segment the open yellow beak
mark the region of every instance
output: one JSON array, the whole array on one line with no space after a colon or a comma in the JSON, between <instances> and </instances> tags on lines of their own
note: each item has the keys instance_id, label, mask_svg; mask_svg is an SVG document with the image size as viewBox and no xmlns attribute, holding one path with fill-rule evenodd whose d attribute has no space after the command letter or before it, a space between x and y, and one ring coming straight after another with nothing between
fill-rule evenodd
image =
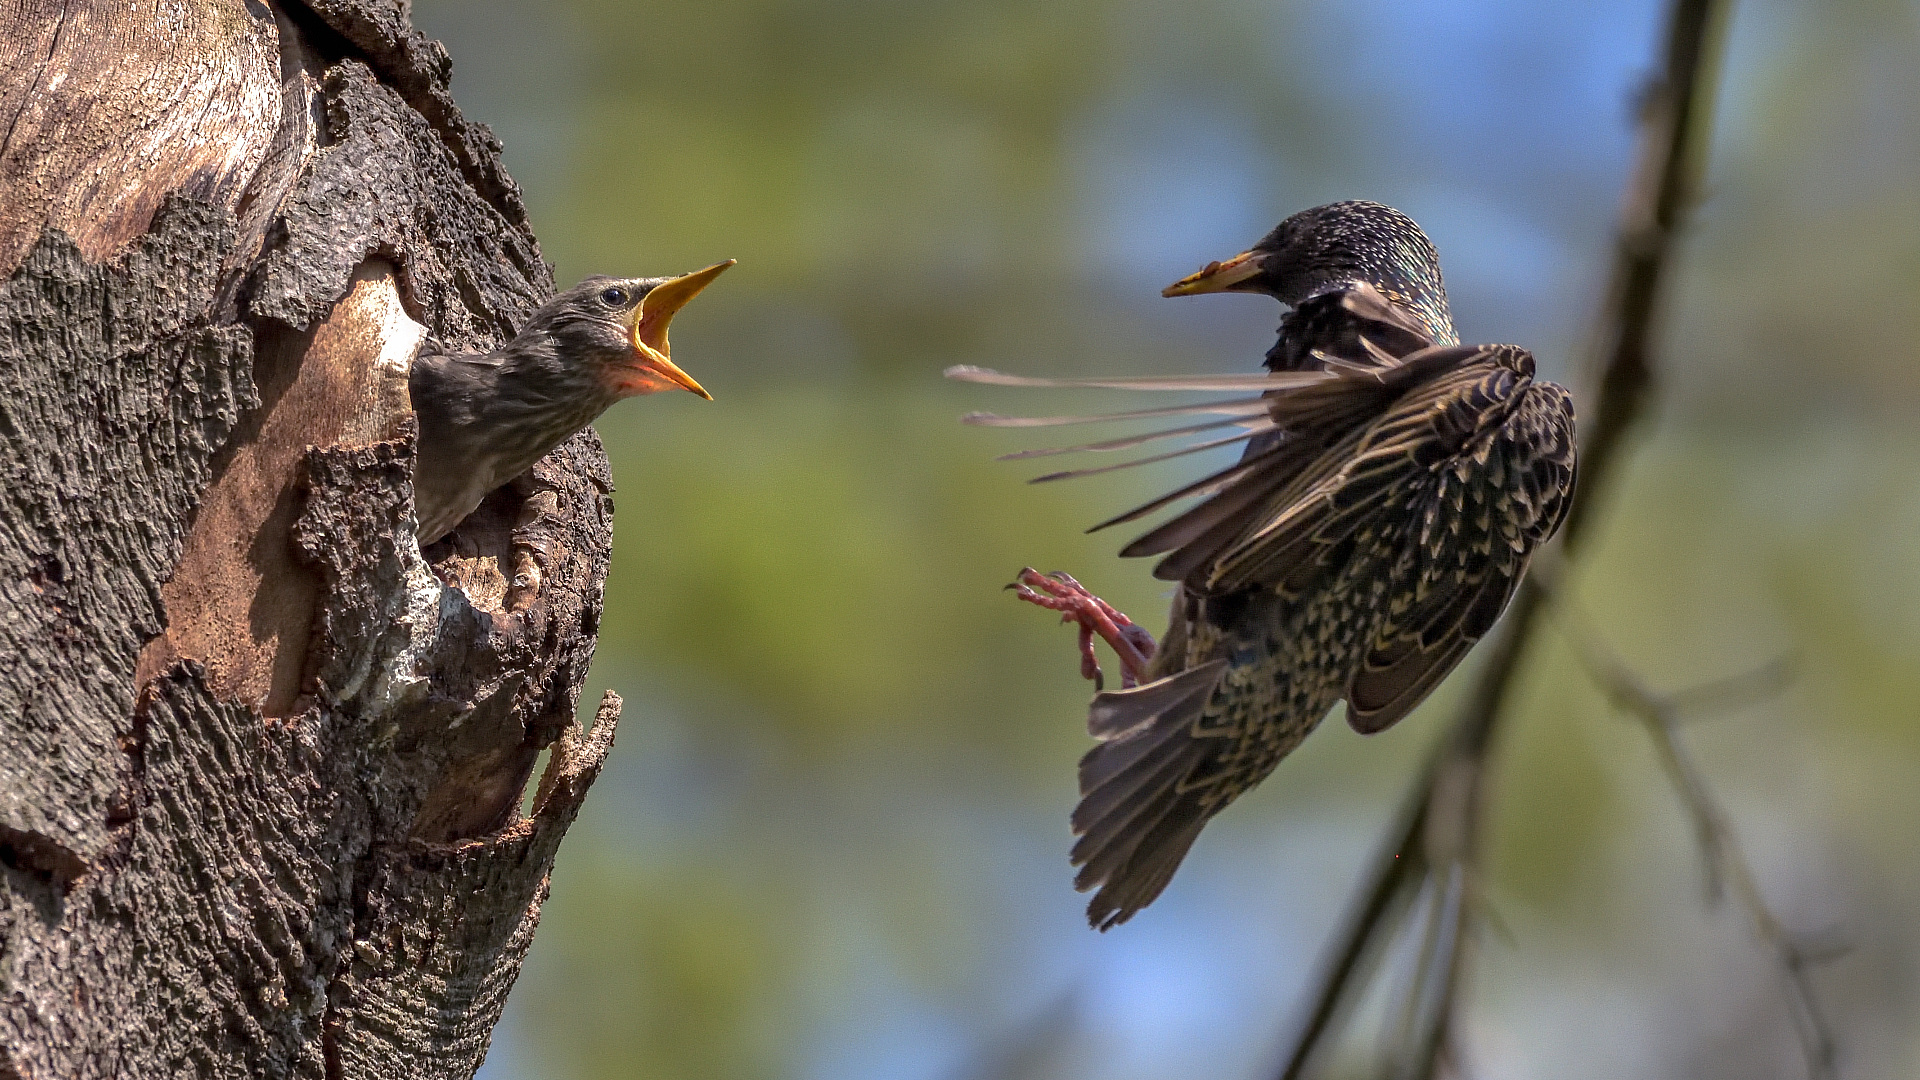
<instances>
[{"instance_id":1,"label":"open yellow beak","mask_svg":"<svg viewBox=\"0 0 1920 1080\"><path fill-rule=\"evenodd\" d=\"M1224 262L1212 262L1202 269L1181 279L1163 289L1162 296L1169 297L1226 291L1241 283L1257 276L1262 272L1260 258L1264 252L1246 251Z\"/></svg>"},{"instance_id":2,"label":"open yellow beak","mask_svg":"<svg viewBox=\"0 0 1920 1080\"><path fill-rule=\"evenodd\" d=\"M736 261L730 259L698 271L670 279L651 289L642 299L633 324L632 345L641 365L664 380L711 401L713 397L695 380L671 361L668 329L672 316Z\"/></svg>"}]
</instances>

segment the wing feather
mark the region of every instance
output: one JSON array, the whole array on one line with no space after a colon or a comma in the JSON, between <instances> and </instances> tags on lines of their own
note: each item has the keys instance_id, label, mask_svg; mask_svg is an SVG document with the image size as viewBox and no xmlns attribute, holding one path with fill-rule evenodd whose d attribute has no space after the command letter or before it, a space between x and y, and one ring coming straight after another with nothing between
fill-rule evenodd
<instances>
[{"instance_id":1,"label":"wing feather","mask_svg":"<svg viewBox=\"0 0 1920 1080\"><path fill-rule=\"evenodd\" d=\"M1011 428L1044 427L1160 418L1187 415L1207 415L1258 416L1268 412L1268 401L1263 396L1215 402L1105 414L1044 417L1015 417L986 412L970 412L961 417L961 423L976 426Z\"/></svg>"},{"instance_id":2,"label":"wing feather","mask_svg":"<svg viewBox=\"0 0 1920 1080\"><path fill-rule=\"evenodd\" d=\"M1172 459L1245 441L1254 437L1258 431L1247 431L1236 435L1189 445L1175 450L1105 466L1056 472L1033 477L1028 483L1045 483L1107 473Z\"/></svg>"},{"instance_id":3,"label":"wing feather","mask_svg":"<svg viewBox=\"0 0 1920 1080\"><path fill-rule=\"evenodd\" d=\"M1067 447L1031 449L1002 455L995 460L1020 460L1078 452L1105 452L1130 448L1161 439L1199 433L1232 426L1245 427L1249 436L1270 429L1275 425L1263 417L1256 420L1233 418L1189 425Z\"/></svg>"},{"instance_id":4,"label":"wing feather","mask_svg":"<svg viewBox=\"0 0 1920 1080\"><path fill-rule=\"evenodd\" d=\"M1253 586L1301 585L1307 567L1320 562L1371 524L1381 534L1396 525L1405 492L1431 470L1432 462L1448 453L1468 435L1449 422L1445 404L1487 378L1495 362L1486 354L1469 350L1467 364L1446 369L1428 381L1386 401L1384 409L1370 424L1354 425L1304 467L1257 515L1250 517L1237 537L1206 558L1205 592L1229 592Z\"/></svg>"},{"instance_id":5,"label":"wing feather","mask_svg":"<svg viewBox=\"0 0 1920 1080\"><path fill-rule=\"evenodd\" d=\"M975 383L1033 388L1100 388L1154 391L1225 391L1286 389L1312 385L1335 377L1325 372L1281 372L1211 375L1173 376L1130 376L1074 378L1045 378L1018 376L986 368L967 365L956 365L945 369L946 378Z\"/></svg>"},{"instance_id":6,"label":"wing feather","mask_svg":"<svg viewBox=\"0 0 1920 1080\"><path fill-rule=\"evenodd\" d=\"M1503 420L1474 447L1440 466L1432 481L1419 488L1410 517L1419 526L1397 571L1384 619L1347 691L1349 724L1365 734L1386 729L1416 707L1495 623L1517 589L1534 549L1554 534L1564 516L1577 472L1571 401L1564 390L1554 384L1514 383L1509 399L1487 402Z\"/></svg>"}]
</instances>

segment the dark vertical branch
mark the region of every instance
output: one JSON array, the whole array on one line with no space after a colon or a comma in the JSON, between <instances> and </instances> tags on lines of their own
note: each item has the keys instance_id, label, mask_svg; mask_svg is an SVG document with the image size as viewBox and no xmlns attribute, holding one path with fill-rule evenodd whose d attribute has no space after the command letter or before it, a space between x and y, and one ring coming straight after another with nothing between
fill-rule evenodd
<instances>
[{"instance_id":1,"label":"dark vertical branch","mask_svg":"<svg viewBox=\"0 0 1920 1080\"><path fill-rule=\"evenodd\" d=\"M1419 841L1424 830L1431 779L1423 777L1395 820L1392 848L1384 848L1374 861L1370 880L1350 906L1348 919L1330 953L1329 963L1311 1009L1297 1037L1289 1059L1281 1070L1280 1080L1300 1080L1317 1051L1337 1031L1359 997L1357 992L1391 935L1380 930L1392 926L1412 898L1426 873Z\"/></svg>"},{"instance_id":2,"label":"dark vertical branch","mask_svg":"<svg viewBox=\"0 0 1920 1080\"><path fill-rule=\"evenodd\" d=\"M1465 921L1473 909L1489 760L1500 719L1544 607L1545 591L1530 580L1518 593L1485 657L1458 720L1412 791L1407 807L1375 859L1375 867L1315 992L1307 1021L1280 1075L1286 1080L1303 1076L1359 996L1366 981L1367 957L1378 955L1399 928L1393 915L1414 901L1430 878L1462 878L1467 896L1447 912L1448 925L1434 929L1441 984L1433 994L1411 994L1408 1033L1394 1074L1424 1080L1435 1075L1447 1041L1465 968ZM1666 269L1696 189L1708 141L1715 64L1729 5L1715 0L1674 0L1668 14L1662 68L1642 99L1640 149L1623 208L1616 259L1601 314L1597 395L1583 419L1582 476L1561 542L1572 555L1590 532L1594 504L1610 479L1630 431L1646 409L1654 383L1650 343L1659 311Z\"/></svg>"},{"instance_id":3,"label":"dark vertical branch","mask_svg":"<svg viewBox=\"0 0 1920 1080\"><path fill-rule=\"evenodd\" d=\"M1716 62L1728 5L1712 0L1675 0L1669 16L1663 72L1649 84L1643 102L1641 152L1624 205L1616 259L1603 312L1597 393L1582 455L1582 491L1575 501L1564 534L1570 554L1585 537L1594 502L1618 461L1621 441L1643 411L1654 382L1650 344L1667 267L1686 213L1692 208L1706 156L1714 86L1708 76Z\"/></svg>"}]
</instances>

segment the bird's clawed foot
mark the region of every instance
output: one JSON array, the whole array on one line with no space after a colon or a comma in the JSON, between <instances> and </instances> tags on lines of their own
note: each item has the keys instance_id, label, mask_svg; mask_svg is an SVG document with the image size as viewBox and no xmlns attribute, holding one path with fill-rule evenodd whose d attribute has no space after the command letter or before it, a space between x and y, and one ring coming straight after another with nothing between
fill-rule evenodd
<instances>
[{"instance_id":1,"label":"bird's clawed foot","mask_svg":"<svg viewBox=\"0 0 1920 1080\"><path fill-rule=\"evenodd\" d=\"M1115 650L1122 664L1122 688L1129 688L1144 681L1149 665L1158 648L1151 634L1063 572L1044 574L1028 566L1020 571L1016 581L1008 586L1019 598L1062 614L1062 622L1078 623L1082 676L1095 682L1097 690L1103 688L1103 675L1092 645L1095 634Z\"/></svg>"}]
</instances>

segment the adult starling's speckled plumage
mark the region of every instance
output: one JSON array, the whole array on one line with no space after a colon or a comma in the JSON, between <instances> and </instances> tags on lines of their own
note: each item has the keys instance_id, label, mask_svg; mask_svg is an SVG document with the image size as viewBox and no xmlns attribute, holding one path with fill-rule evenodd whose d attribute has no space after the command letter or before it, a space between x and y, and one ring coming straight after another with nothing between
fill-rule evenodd
<instances>
[{"instance_id":1,"label":"adult starling's speckled plumage","mask_svg":"<svg viewBox=\"0 0 1920 1080\"><path fill-rule=\"evenodd\" d=\"M668 327L673 315L733 262L729 261L675 278L588 278L538 308L511 341L490 353L454 356L424 352L412 364L409 390L420 429L414 480L419 543L437 541L476 508L488 493L514 478L621 398L681 388L710 399L710 394L669 359Z\"/></svg>"},{"instance_id":2,"label":"adult starling's speckled plumage","mask_svg":"<svg viewBox=\"0 0 1920 1080\"><path fill-rule=\"evenodd\" d=\"M1420 702L1493 624L1515 591L1532 551L1558 529L1574 482L1575 450L1571 398L1556 384L1534 381L1532 356L1516 345L1458 346L1432 244L1409 218L1381 204L1346 201L1290 217L1251 250L1169 286L1166 296L1233 290L1266 293L1291 306L1263 375L1033 381L970 368L950 373L971 381L1019 385L1083 385L1170 390L1257 390L1258 396L1121 416L1212 415L1225 418L1159 434L1238 428L1240 433L1176 452L1250 439L1237 464L1095 527L1133 521L1185 497L1205 499L1126 546L1123 556L1163 555L1154 576L1178 582L1168 633L1159 645L1064 575L1021 574L1020 595L1078 620L1090 670L1092 633L1116 645L1133 685L1094 696L1087 723L1099 742L1080 762L1081 801L1073 813L1078 889L1098 888L1087 914L1102 930L1123 921L1159 895L1207 820L1271 771L1343 697L1352 727L1366 734L1388 728ZM1010 418L976 414L971 421L998 426L1040 426L1110 417ZM1147 441L1136 436L1067 449L1116 449Z\"/></svg>"}]
</instances>

